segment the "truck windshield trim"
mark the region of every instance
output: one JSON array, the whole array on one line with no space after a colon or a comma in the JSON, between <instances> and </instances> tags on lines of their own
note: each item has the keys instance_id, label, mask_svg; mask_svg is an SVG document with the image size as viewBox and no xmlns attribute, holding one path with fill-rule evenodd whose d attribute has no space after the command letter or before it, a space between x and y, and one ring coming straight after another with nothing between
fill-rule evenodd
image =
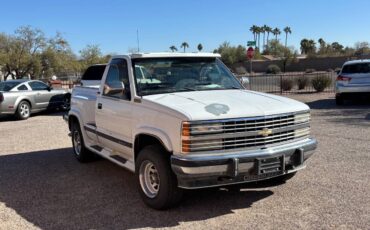
<instances>
[{"instance_id":1,"label":"truck windshield trim","mask_svg":"<svg viewBox=\"0 0 370 230\"><path fill-rule=\"evenodd\" d=\"M244 89L240 83L228 69L218 58L210 57L202 57L198 58L190 57L173 57L171 58L138 58L132 60L132 65L134 72L134 79L136 87L137 95L142 96L157 94L173 93L177 92L198 91L220 90L231 89Z\"/></svg>"}]
</instances>

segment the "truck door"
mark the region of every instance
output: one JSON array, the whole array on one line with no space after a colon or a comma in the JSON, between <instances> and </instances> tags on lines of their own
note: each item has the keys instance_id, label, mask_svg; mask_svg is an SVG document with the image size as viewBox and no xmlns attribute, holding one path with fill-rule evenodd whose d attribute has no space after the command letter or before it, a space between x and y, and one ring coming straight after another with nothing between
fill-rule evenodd
<instances>
[{"instance_id":1,"label":"truck door","mask_svg":"<svg viewBox=\"0 0 370 230\"><path fill-rule=\"evenodd\" d=\"M108 72L103 80L104 84L100 88L100 93L97 98L95 119L96 121L98 140L101 146L109 149L112 151L112 155L120 155L127 160L132 160L134 156L131 156L133 144L132 143L132 111L131 94L128 67L129 60L122 58L118 58L112 60L108 66Z\"/></svg>"}]
</instances>

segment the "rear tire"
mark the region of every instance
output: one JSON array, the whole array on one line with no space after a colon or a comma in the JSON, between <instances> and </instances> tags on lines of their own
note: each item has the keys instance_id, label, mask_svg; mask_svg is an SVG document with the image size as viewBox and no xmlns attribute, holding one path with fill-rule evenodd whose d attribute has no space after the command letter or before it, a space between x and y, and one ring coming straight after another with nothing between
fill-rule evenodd
<instances>
[{"instance_id":1,"label":"rear tire","mask_svg":"<svg viewBox=\"0 0 370 230\"><path fill-rule=\"evenodd\" d=\"M78 122L73 122L71 130L72 136L72 140L73 150L74 154L78 161L83 162L88 162L92 160L94 155L93 153L88 150L85 146L85 145L82 133Z\"/></svg>"},{"instance_id":2,"label":"rear tire","mask_svg":"<svg viewBox=\"0 0 370 230\"><path fill-rule=\"evenodd\" d=\"M26 101L21 101L18 105L16 113L16 117L21 120L25 120L29 118L31 114L31 108L30 104Z\"/></svg>"},{"instance_id":3,"label":"rear tire","mask_svg":"<svg viewBox=\"0 0 370 230\"><path fill-rule=\"evenodd\" d=\"M183 190L178 187L177 179L171 168L169 155L159 146L152 145L146 147L141 150L136 161L136 176L139 192L145 204L154 209L161 210L167 209L175 206L181 201L183 194Z\"/></svg>"}]
</instances>

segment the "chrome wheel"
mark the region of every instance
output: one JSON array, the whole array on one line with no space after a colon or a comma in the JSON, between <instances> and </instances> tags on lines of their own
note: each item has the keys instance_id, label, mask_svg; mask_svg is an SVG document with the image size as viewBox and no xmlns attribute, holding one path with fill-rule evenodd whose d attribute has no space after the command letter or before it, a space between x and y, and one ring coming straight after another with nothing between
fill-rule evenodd
<instances>
[{"instance_id":1,"label":"chrome wheel","mask_svg":"<svg viewBox=\"0 0 370 230\"><path fill-rule=\"evenodd\" d=\"M139 174L140 184L143 191L147 197L152 198L156 197L159 191L160 187L160 179L159 174L155 166L151 161L147 160L145 160L140 166Z\"/></svg>"},{"instance_id":2,"label":"chrome wheel","mask_svg":"<svg viewBox=\"0 0 370 230\"><path fill-rule=\"evenodd\" d=\"M75 130L73 134L73 138L72 136L73 141L73 145L75 154L78 156L80 155L82 146L80 133L76 130Z\"/></svg>"},{"instance_id":3,"label":"chrome wheel","mask_svg":"<svg viewBox=\"0 0 370 230\"><path fill-rule=\"evenodd\" d=\"M19 111L20 109L20 115L24 118L29 117L30 113L30 109L28 104L26 103L22 103L20 106Z\"/></svg>"}]
</instances>

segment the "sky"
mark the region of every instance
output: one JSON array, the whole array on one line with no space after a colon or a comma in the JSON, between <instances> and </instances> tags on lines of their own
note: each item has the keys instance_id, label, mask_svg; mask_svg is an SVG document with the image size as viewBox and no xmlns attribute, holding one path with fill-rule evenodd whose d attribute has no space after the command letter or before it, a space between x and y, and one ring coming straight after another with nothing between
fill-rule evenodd
<instances>
[{"instance_id":1,"label":"sky","mask_svg":"<svg viewBox=\"0 0 370 230\"><path fill-rule=\"evenodd\" d=\"M1 6L0 32L11 34L20 26L29 25L43 30L47 36L52 37L59 31L69 42L72 48L76 53L88 44L98 44L104 53L124 54L137 47L137 29L139 33L140 52L155 52L168 51L171 45L179 47L184 40L190 44L188 51L196 51L197 44L202 43L204 50L211 52L226 40L233 45L246 45L248 40L253 40L253 36L249 29L253 24L261 26L265 24L273 28L277 27L282 30L285 26L291 26L292 32L288 39L288 44L299 50L300 39L307 38L317 40L321 38L328 42L336 41L346 46L353 46L356 41L370 41L370 18L369 14L370 0L282 0L278 1L270 0L173 0L71 0L11 0L0 0ZM281 35L281 40L286 39Z\"/></svg>"}]
</instances>

